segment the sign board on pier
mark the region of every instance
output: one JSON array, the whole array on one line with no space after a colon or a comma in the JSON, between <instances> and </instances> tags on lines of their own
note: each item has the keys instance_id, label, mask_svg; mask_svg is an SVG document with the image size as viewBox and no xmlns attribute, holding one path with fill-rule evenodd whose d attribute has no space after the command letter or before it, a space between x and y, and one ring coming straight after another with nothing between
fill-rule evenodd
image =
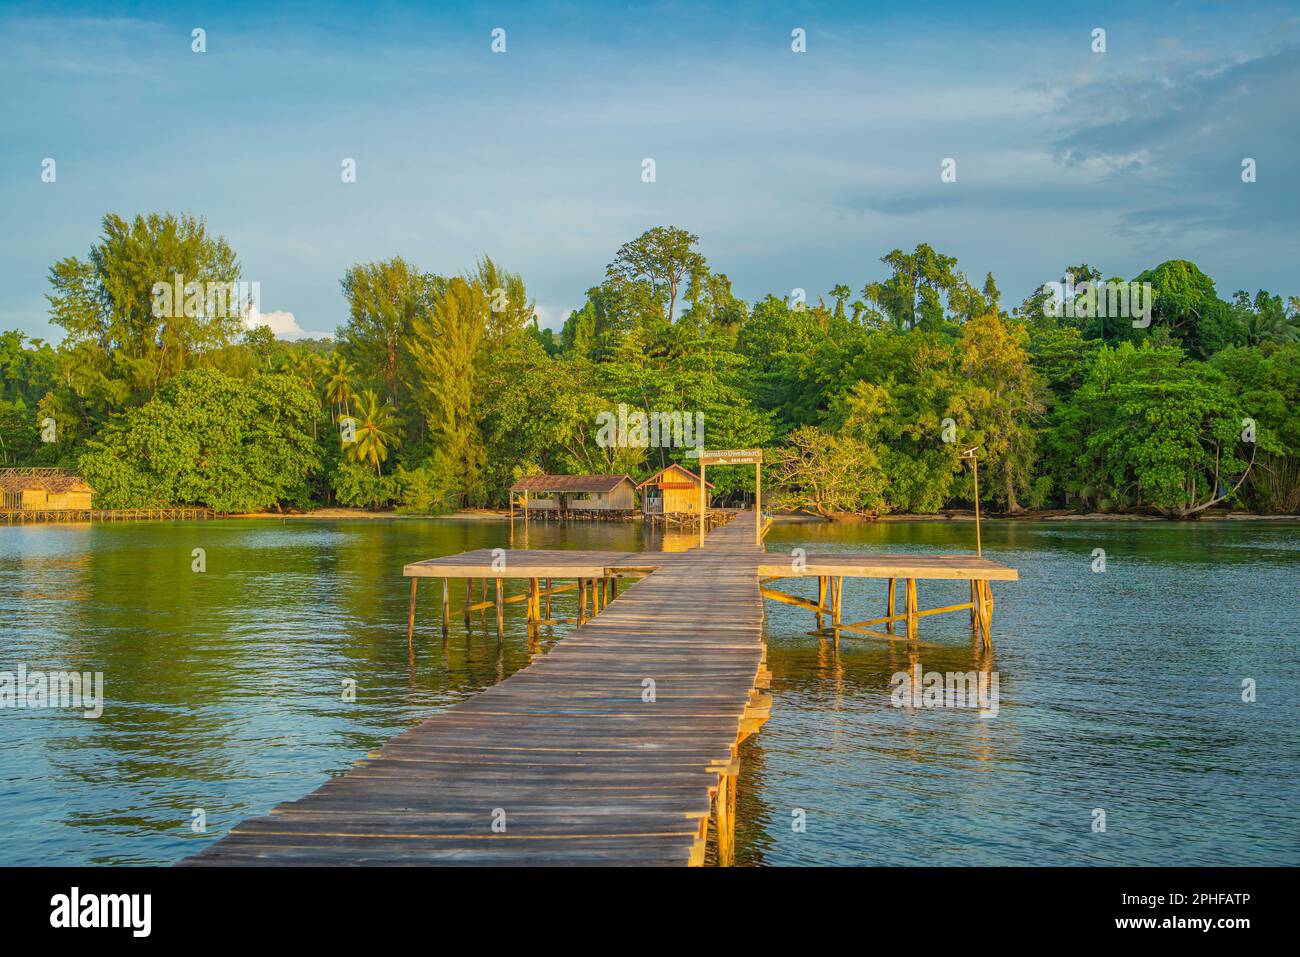
<instances>
[{"instance_id":1,"label":"sign board on pier","mask_svg":"<svg viewBox=\"0 0 1300 957\"><path fill-rule=\"evenodd\" d=\"M708 465L722 465L761 464L763 460L761 449L744 449L740 450L706 450L700 452L699 457L701 464Z\"/></svg>"}]
</instances>

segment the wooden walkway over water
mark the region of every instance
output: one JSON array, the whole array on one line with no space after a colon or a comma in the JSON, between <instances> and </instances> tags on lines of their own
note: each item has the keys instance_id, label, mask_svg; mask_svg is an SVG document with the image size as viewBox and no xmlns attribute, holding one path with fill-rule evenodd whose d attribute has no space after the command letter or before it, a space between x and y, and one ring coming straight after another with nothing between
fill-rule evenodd
<instances>
[{"instance_id":1,"label":"wooden walkway over water","mask_svg":"<svg viewBox=\"0 0 1300 957\"><path fill-rule=\"evenodd\" d=\"M987 642L993 607L987 581L1015 579L1015 570L980 558L867 555L808 556L791 562L756 545L753 517L739 512L733 521L709 533L703 546L680 553L484 550L413 563L403 570L412 580L412 625L419 579L443 579L443 629L448 625L451 580L466 582L465 611L495 605L500 624L503 579L525 580L529 627L549 622L553 579L577 580L580 626L519 672L396 737L353 769L300 799L238 825L228 836L181 863L193 865L699 865L711 845L720 864L733 859L738 746L768 719L771 707L762 631L765 595L829 617L837 640L840 629L896 640L912 640L921 615L966 608ZM888 616L865 623L844 623L840 615L844 576L889 579ZM922 612L916 604L916 578L971 580L971 602ZM766 583L795 576L818 579L817 602L776 591ZM496 579L496 597L473 602L473 580ZM896 581L906 581L905 613L893 614ZM617 595L620 576L645 576ZM907 622L907 637L892 634L895 620ZM878 634L865 626L884 623Z\"/></svg>"},{"instance_id":2,"label":"wooden walkway over water","mask_svg":"<svg viewBox=\"0 0 1300 957\"><path fill-rule=\"evenodd\" d=\"M208 520L216 518L216 514L210 509L193 507L171 508L110 509L66 508L53 509L43 508L0 509L0 522L9 524L50 523L103 523L135 521Z\"/></svg>"}]
</instances>

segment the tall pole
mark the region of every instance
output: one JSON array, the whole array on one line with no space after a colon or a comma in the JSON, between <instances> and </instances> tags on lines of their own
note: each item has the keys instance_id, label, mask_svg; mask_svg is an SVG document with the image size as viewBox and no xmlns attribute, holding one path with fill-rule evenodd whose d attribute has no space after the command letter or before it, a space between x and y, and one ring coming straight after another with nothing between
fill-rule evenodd
<instances>
[{"instance_id":1,"label":"tall pole","mask_svg":"<svg viewBox=\"0 0 1300 957\"><path fill-rule=\"evenodd\" d=\"M761 512L761 464L756 463L755 521L756 537L756 544L762 546Z\"/></svg>"},{"instance_id":2,"label":"tall pole","mask_svg":"<svg viewBox=\"0 0 1300 957\"><path fill-rule=\"evenodd\" d=\"M699 543L702 548L705 540L705 531L707 507L706 490L706 481L705 477L706 467L703 455L703 451L701 448L700 465L700 524Z\"/></svg>"},{"instance_id":3,"label":"tall pole","mask_svg":"<svg viewBox=\"0 0 1300 957\"><path fill-rule=\"evenodd\" d=\"M978 461L976 456L972 454L973 481L974 487L974 498L977 542L977 557L982 557L982 548L980 528L980 518L978 484Z\"/></svg>"}]
</instances>

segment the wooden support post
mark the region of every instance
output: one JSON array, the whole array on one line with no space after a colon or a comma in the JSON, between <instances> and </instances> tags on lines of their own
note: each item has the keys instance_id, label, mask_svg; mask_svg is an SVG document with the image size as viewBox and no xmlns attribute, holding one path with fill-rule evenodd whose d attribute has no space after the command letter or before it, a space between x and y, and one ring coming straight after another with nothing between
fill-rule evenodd
<instances>
[{"instance_id":1,"label":"wooden support post","mask_svg":"<svg viewBox=\"0 0 1300 957\"><path fill-rule=\"evenodd\" d=\"M982 646L987 649L992 648L991 633L991 624L993 608L993 600L991 590L991 586L987 580L979 580L978 585L980 600L980 620L982 635Z\"/></svg>"},{"instance_id":2,"label":"wooden support post","mask_svg":"<svg viewBox=\"0 0 1300 957\"><path fill-rule=\"evenodd\" d=\"M886 614L888 618L892 619L895 615L896 603L896 595L897 579L890 577L888 585L887 607ZM886 623L887 631L892 634L894 630L894 622L891 620Z\"/></svg>"},{"instance_id":3,"label":"wooden support post","mask_svg":"<svg viewBox=\"0 0 1300 957\"><path fill-rule=\"evenodd\" d=\"M526 615L528 624L530 628L535 627L540 619L540 607L538 579L530 578L528 584L528 591L527 610Z\"/></svg>"},{"instance_id":4,"label":"wooden support post","mask_svg":"<svg viewBox=\"0 0 1300 957\"><path fill-rule=\"evenodd\" d=\"M734 799L733 778L730 771L725 771L719 775L718 789L715 799L715 831L717 839L717 857L719 866L731 866L734 861Z\"/></svg>"},{"instance_id":5,"label":"wooden support post","mask_svg":"<svg viewBox=\"0 0 1300 957\"><path fill-rule=\"evenodd\" d=\"M586 594L586 579L580 578L578 581L578 625L581 626L586 622L586 607L587 603Z\"/></svg>"},{"instance_id":6,"label":"wooden support post","mask_svg":"<svg viewBox=\"0 0 1300 957\"><path fill-rule=\"evenodd\" d=\"M739 759L735 759L732 763L726 776L728 784L727 791L727 812L729 833L728 838L728 854L726 862L727 867L734 864L735 852L736 807L738 788Z\"/></svg>"},{"instance_id":7,"label":"wooden support post","mask_svg":"<svg viewBox=\"0 0 1300 957\"><path fill-rule=\"evenodd\" d=\"M546 593L545 606L546 618L549 622L552 616L551 613L551 597L552 579L548 578L545 581Z\"/></svg>"},{"instance_id":8,"label":"wooden support post","mask_svg":"<svg viewBox=\"0 0 1300 957\"><path fill-rule=\"evenodd\" d=\"M413 643L413 632L416 607L418 578L413 576L411 579L408 622L408 649L412 647Z\"/></svg>"},{"instance_id":9,"label":"wooden support post","mask_svg":"<svg viewBox=\"0 0 1300 957\"><path fill-rule=\"evenodd\" d=\"M906 582L905 601L905 608L907 631L908 640L915 640L917 636L919 616L918 618L916 579L909 578Z\"/></svg>"},{"instance_id":10,"label":"wooden support post","mask_svg":"<svg viewBox=\"0 0 1300 957\"><path fill-rule=\"evenodd\" d=\"M449 631L450 621L450 602L449 579L444 577L443 582L442 609L442 628L444 637L446 637Z\"/></svg>"},{"instance_id":11,"label":"wooden support post","mask_svg":"<svg viewBox=\"0 0 1300 957\"><path fill-rule=\"evenodd\" d=\"M970 621L972 634L980 630L980 623L978 610L980 597L977 580L971 579L969 583L970 587Z\"/></svg>"},{"instance_id":12,"label":"wooden support post","mask_svg":"<svg viewBox=\"0 0 1300 957\"><path fill-rule=\"evenodd\" d=\"M504 608L503 601L503 580L500 578L496 578L496 608L497 630L499 640L503 635L504 626L503 615Z\"/></svg>"},{"instance_id":13,"label":"wooden support post","mask_svg":"<svg viewBox=\"0 0 1300 957\"><path fill-rule=\"evenodd\" d=\"M818 590L816 618L816 629L821 632L823 625L823 614L826 607L828 576L818 576Z\"/></svg>"},{"instance_id":14,"label":"wooden support post","mask_svg":"<svg viewBox=\"0 0 1300 957\"><path fill-rule=\"evenodd\" d=\"M616 574L610 578L611 600L617 598L618 592L618 578Z\"/></svg>"},{"instance_id":15,"label":"wooden support post","mask_svg":"<svg viewBox=\"0 0 1300 957\"><path fill-rule=\"evenodd\" d=\"M470 609L473 603L472 584L473 578L466 578L466 600L464 610L464 617L467 624L470 622L471 614Z\"/></svg>"},{"instance_id":16,"label":"wooden support post","mask_svg":"<svg viewBox=\"0 0 1300 957\"><path fill-rule=\"evenodd\" d=\"M834 580L833 615L832 625L836 628L841 624L843 576L836 576Z\"/></svg>"}]
</instances>

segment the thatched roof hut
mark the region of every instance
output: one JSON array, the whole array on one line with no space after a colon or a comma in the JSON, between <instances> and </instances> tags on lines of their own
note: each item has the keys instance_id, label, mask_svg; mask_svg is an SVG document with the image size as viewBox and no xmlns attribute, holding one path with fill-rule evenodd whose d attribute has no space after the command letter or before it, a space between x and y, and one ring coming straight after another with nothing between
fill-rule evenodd
<instances>
[{"instance_id":1,"label":"thatched roof hut","mask_svg":"<svg viewBox=\"0 0 1300 957\"><path fill-rule=\"evenodd\" d=\"M46 510L90 509L94 490L82 478L66 470L54 468L0 468L0 507L5 509Z\"/></svg>"}]
</instances>

